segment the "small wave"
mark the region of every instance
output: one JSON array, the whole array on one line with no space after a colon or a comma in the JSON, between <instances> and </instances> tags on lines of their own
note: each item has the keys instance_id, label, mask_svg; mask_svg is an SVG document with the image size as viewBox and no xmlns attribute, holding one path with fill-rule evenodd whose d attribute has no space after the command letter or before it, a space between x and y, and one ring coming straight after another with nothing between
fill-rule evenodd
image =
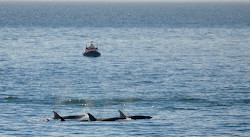
<instances>
[{"instance_id":1,"label":"small wave","mask_svg":"<svg viewBox=\"0 0 250 137\"><path fill-rule=\"evenodd\" d=\"M14 96L8 96L6 97L0 98L0 103L14 102L18 102L16 101L20 99L21 98Z\"/></svg>"},{"instance_id":2,"label":"small wave","mask_svg":"<svg viewBox=\"0 0 250 137\"><path fill-rule=\"evenodd\" d=\"M84 106L105 106L118 105L127 103L136 102L144 101L143 99L137 98L111 98L107 99L101 99L97 100L93 99L71 99L62 101L63 104L80 104Z\"/></svg>"},{"instance_id":3,"label":"small wave","mask_svg":"<svg viewBox=\"0 0 250 137\"><path fill-rule=\"evenodd\" d=\"M228 104L223 103L225 104L221 103L217 103L214 105L219 106L232 106Z\"/></svg>"},{"instance_id":4,"label":"small wave","mask_svg":"<svg viewBox=\"0 0 250 137\"><path fill-rule=\"evenodd\" d=\"M8 96L9 97L5 97L5 99L18 99L18 97Z\"/></svg>"},{"instance_id":5,"label":"small wave","mask_svg":"<svg viewBox=\"0 0 250 137\"><path fill-rule=\"evenodd\" d=\"M148 80L145 80L141 81L137 81L132 83L132 84L141 86L141 84L151 84L155 82L153 81Z\"/></svg>"},{"instance_id":6,"label":"small wave","mask_svg":"<svg viewBox=\"0 0 250 137\"><path fill-rule=\"evenodd\" d=\"M206 99L196 98L180 98L179 101L188 102L207 102L207 100Z\"/></svg>"},{"instance_id":7,"label":"small wave","mask_svg":"<svg viewBox=\"0 0 250 137\"><path fill-rule=\"evenodd\" d=\"M231 106L239 104L248 104L250 103L250 99L232 100L213 100L198 98L181 98L176 101L186 102L185 103L203 104L208 107L219 106Z\"/></svg>"},{"instance_id":8,"label":"small wave","mask_svg":"<svg viewBox=\"0 0 250 137\"><path fill-rule=\"evenodd\" d=\"M0 59L0 63L1 62L7 61L7 59Z\"/></svg>"},{"instance_id":9,"label":"small wave","mask_svg":"<svg viewBox=\"0 0 250 137\"><path fill-rule=\"evenodd\" d=\"M65 104L73 104L84 103L88 102L87 98L86 100L78 99L70 99L68 100L61 101Z\"/></svg>"},{"instance_id":10,"label":"small wave","mask_svg":"<svg viewBox=\"0 0 250 137\"><path fill-rule=\"evenodd\" d=\"M250 129L246 129L248 128L244 129L240 129L237 131L244 132L249 132L250 130Z\"/></svg>"},{"instance_id":11,"label":"small wave","mask_svg":"<svg viewBox=\"0 0 250 137\"><path fill-rule=\"evenodd\" d=\"M182 110L196 110L198 109L190 108L186 108L176 107L173 109Z\"/></svg>"},{"instance_id":12,"label":"small wave","mask_svg":"<svg viewBox=\"0 0 250 137\"><path fill-rule=\"evenodd\" d=\"M166 107L166 109L175 110L198 110L194 108L190 108L178 107Z\"/></svg>"},{"instance_id":13,"label":"small wave","mask_svg":"<svg viewBox=\"0 0 250 137\"><path fill-rule=\"evenodd\" d=\"M249 104L250 103L250 99L242 99L244 100L240 100L238 101L246 104Z\"/></svg>"},{"instance_id":14,"label":"small wave","mask_svg":"<svg viewBox=\"0 0 250 137\"><path fill-rule=\"evenodd\" d=\"M145 84L149 83L153 83L153 81L148 80L144 80L142 81L138 81L134 83L140 83L138 84L143 83L147 83Z\"/></svg>"},{"instance_id":15,"label":"small wave","mask_svg":"<svg viewBox=\"0 0 250 137\"><path fill-rule=\"evenodd\" d=\"M0 103L8 103L23 104L31 104L29 103L36 104L54 104L58 102L55 102L56 100L52 98L47 98L43 99L39 98L27 98L23 97L11 96L5 96L7 97L0 98Z\"/></svg>"},{"instance_id":16,"label":"small wave","mask_svg":"<svg viewBox=\"0 0 250 137\"><path fill-rule=\"evenodd\" d=\"M34 122L32 121L39 122L47 122L53 119L49 118L47 119L31 119L26 121L29 122Z\"/></svg>"},{"instance_id":17,"label":"small wave","mask_svg":"<svg viewBox=\"0 0 250 137\"><path fill-rule=\"evenodd\" d=\"M187 103L202 104L206 106L212 107L213 106L227 106L231 105L225 102L221 102L213 101L207 99L199 98L194 98L190 97L192 98L181 98L176 101L180 101L186 103Z\"/></svg>"}]
</instances>

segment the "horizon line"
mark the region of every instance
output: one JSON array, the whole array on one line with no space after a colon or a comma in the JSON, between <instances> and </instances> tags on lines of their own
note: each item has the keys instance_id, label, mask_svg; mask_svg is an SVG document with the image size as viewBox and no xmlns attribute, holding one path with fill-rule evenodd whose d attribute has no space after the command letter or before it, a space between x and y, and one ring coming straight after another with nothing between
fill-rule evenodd
<instances>
[{"instance_id":1,"label":"horizon line","mask_svg":"<svg viewBox=\"0 0 250 137\"><path fill-rule=\"evenodd\" d=\"M250 0L241 0L237 1L233 0L206 0L202 1L198 0L39 0L35 1L31 0L0 0L0 2L34 2L32 3L41 2L83 2L94 3L98 2L111 3L141 3L139 2L146 3L179 3L243 3L249 2L250 4Z\"/></svg>"}]
</instances>

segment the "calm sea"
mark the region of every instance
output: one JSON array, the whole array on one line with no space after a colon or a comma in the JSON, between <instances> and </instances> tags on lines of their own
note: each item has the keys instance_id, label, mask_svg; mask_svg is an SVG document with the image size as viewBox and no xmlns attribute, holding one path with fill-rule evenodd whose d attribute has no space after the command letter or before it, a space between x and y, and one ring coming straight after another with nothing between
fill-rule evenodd
<instances>
[{"instance_id":1,"label":"calm sea","mask_svg":"<svg viewBox=\"0 0 250 137\"><path fill-rule=\"evenodd\" d=\"M57 3L49 2L32 3L0 2L0 136L107 136L158 136L250 136L250 131L250 30L250 3ZM119 116L118 109L129 115L150 115L154 119L146 120L134 120L110 122L82 122L70 121L62 122L58 120L46 121L47 118L53 118L53 110L62 115L73 115L90 113L99 118ZM92 40L98 42L101 56L96 58L83 57L82 53L85 47L85 43Z\"/></svg>"}]
</instances>

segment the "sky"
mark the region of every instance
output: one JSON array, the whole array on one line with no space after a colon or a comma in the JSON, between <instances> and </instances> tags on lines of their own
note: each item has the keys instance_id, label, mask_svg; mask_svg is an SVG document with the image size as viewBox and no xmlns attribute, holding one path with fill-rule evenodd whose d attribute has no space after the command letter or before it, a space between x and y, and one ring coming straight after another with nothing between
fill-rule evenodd
<instances>
[{"instance_id":1,"label":"sky","mask_svg":"<svg viewBox=\"0 0 250 137\"><path fill-rule=\"evenodd\" d=\"M121 1L130 2L136 2L134 1L141 2L157 2L155 1L162 2L250 2L250 0L0 0L0 2L3 1L1 2L8 1L34 1L32 2L39 1L82 1L82 2L86 1L84 2L89 1L95 1L110 2L123 2Z\"/></svg>"}]
</instances>

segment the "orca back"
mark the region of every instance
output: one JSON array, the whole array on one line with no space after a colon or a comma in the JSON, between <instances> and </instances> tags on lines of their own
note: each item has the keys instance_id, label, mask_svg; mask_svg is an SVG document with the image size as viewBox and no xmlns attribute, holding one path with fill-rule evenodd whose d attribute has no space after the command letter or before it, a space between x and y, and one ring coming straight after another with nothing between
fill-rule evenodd
<instances>
[{"instance_id":1,"label":"orca back","mask_svg":"<svg viewBox=\"0 0 250 137\"><path fill-rule=\"evenodd\" d=\"M134 116L127 116L130 118L135 120L138 119L151 119L153 117L150 116L146 116L136 115Z\"/></svg>"}]
</instances>

